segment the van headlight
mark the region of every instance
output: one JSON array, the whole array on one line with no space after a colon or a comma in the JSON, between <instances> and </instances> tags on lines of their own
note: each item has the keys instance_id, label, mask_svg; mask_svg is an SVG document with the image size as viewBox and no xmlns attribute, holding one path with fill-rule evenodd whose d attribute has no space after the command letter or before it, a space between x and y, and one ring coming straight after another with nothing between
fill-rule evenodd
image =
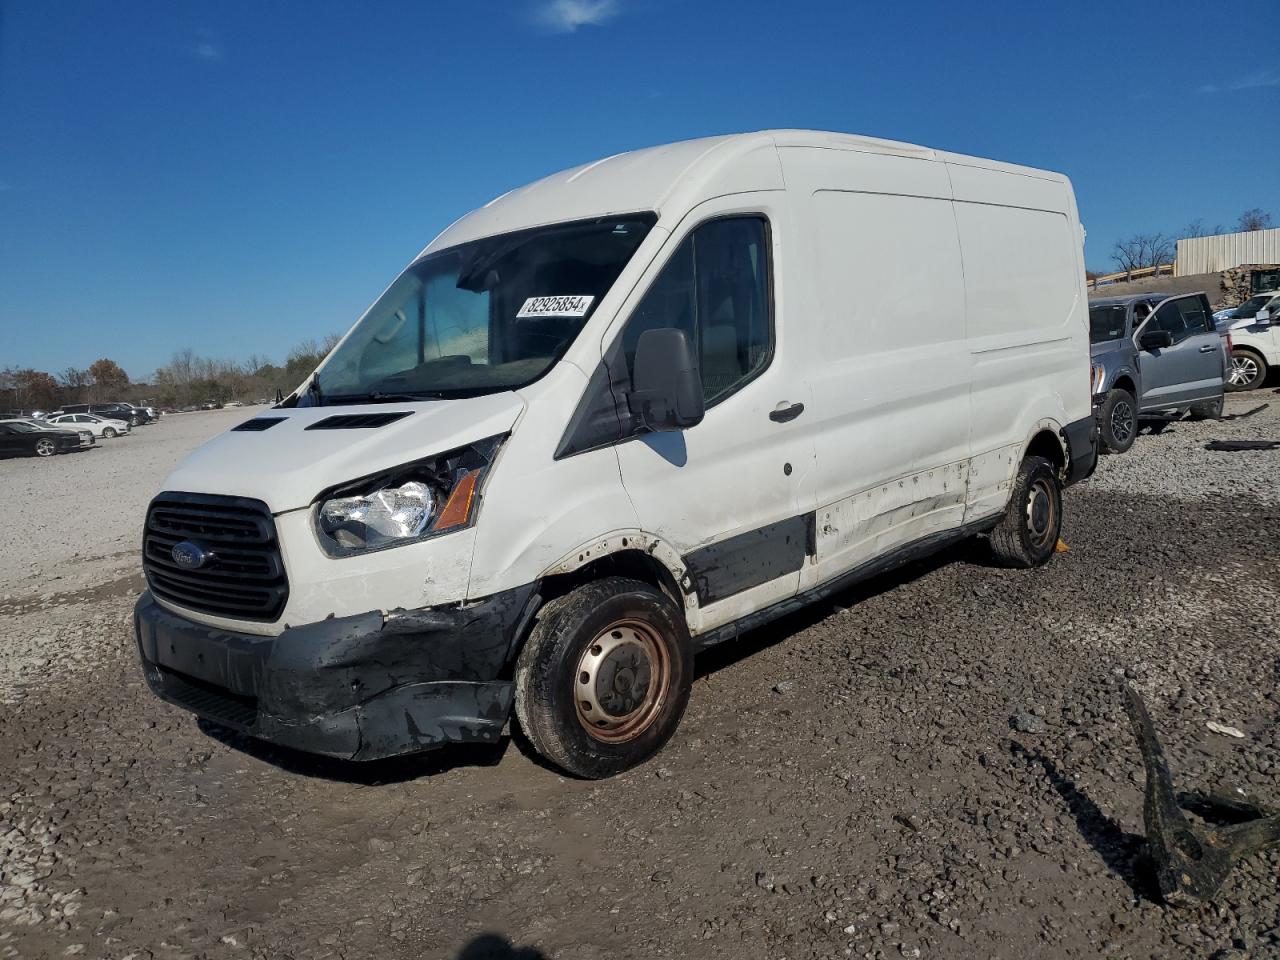
<instances>
[{"instance_id":1,"label":"van headlight","mask_svg":"<svg viewBox=\"0 0 1280 960\"><path fill-rule=\"evenodd\" d=\"M333 558L400 546L472 526L477 514L482 483L504 437L490 438L446 453L416 461L326 490L315 500L315 530L322 548Z\"/></svg>"}]
</instances>

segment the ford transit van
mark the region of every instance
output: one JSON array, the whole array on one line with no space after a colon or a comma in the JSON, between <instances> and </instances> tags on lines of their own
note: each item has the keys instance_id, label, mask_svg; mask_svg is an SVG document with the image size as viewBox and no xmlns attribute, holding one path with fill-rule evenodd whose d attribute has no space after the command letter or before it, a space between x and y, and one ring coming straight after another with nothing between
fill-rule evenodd
<instances>
[{"instance_id":1,"label":"ford transit van","mask_svg":"<svg viewBox=\"0 0 1280 960\"><path fill-rule=\"evenodd\" d=\"M984 535L999 562L1035 568L1055 555L1065 486L1090 474L1096 461L1082 236L1070 182L1061 175L882 140L829 133L774 131L677 143L610 157L511 191L449 226L410 263L291 397L205 444L176 469L148 508L142 552L149 589L136 604L136 631L145 677L156 695L230 729L305 751L362 761L499 736L513 722L545 759L581 777L611 776L652 756L672 736L689 698L695 653L850 584L965 537Z\"/></svg>"}]
</instances>

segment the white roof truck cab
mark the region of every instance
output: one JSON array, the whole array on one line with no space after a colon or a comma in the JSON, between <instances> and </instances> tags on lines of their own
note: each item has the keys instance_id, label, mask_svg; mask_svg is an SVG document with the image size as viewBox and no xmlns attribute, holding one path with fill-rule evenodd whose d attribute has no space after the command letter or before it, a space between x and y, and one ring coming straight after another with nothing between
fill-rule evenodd
<instances>
[{"instance_id":1,"label":"white roof truck cab","mask_svg":"<svg viewBox=\"0 0 1280 960\"><path fill-rule=\"evenodd\" d=\"M583 778L613 775L655 754L673 733L689 698L695 651L959 538L985 533L998 559L1021 568L1048 563L1057 543L1064 485L1088 476L1096 462L1082 237L1071 186L1064 176L887 141L829 133L774 131L683 142L611 157L514 190L455 222L416 257L290 398L207 443L174 472L147 512L143 559L150 589L136 605L138 641L148 683L159 697L255 737L335 757L370 759L499 737L513 713L532 746L554 764Z\"/></svg>"}]
</instances>

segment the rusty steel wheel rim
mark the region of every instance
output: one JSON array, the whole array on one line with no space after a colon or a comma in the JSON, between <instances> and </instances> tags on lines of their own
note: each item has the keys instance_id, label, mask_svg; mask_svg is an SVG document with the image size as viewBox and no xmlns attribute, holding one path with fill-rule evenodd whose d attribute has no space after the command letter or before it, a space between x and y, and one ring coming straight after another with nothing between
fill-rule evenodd
<instances>
[{"instance_id":1,"label":"rusty steel wheel rim","mask_svg":"<svg viewBox=\"0 0 1280 960\"><path fill-rule=\"evenodd\" d=\"M640 620L624 619L611 625L600 632L580 657L574 679L574 694L577 716L584 729L595 739L607 743L623 743L638 737L654 723L666 701L672 670L666 646L653 626Z\"/></svg>"},{"instance_id":2,"label":"rusty steel wheel rim","mask_svg":"<svg viewBox=\"0 0 1280 960\"><path fill-rule=\"evenodd\" d=\"M1026 508L1026 524L1028 533L1035 547L1044 548L1054 536L1057 520L1057 505L1055 501L1053 484L1041 476L1034 481L1028 493Z\"/></svg>"}]
</instances>

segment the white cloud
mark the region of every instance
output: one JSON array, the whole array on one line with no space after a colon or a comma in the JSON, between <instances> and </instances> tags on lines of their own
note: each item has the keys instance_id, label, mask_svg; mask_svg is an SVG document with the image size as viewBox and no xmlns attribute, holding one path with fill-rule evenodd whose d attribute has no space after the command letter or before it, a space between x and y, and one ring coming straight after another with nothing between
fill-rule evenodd
<instances>
[{"instance_id":1,"label":"white cloud","mask_svg":"<svg viewBox=\"0 0 1280 960\"><path fill-rule=\"evenodd\" d=\"M197 33L197 42L191 49L192 54L196 59L211 63L221 61L223 57L223 47L214 32L208 29L199 29Z\"/></svg>"},{"instance_id":2,"label":"white cloud","mask_svg":"<svg viewBox=\"0 0 1280 960\"><path fill-rule=\"evenodd\" d=\"M1228 84L1223 85L1211 84L1200 87L1198 92L1208 94L1223 92L1236 92L1271 87L1280 86L1280 71L1270 69L1240 78Z\"/></svg>"},{"instance_id":3,"label":"white cloud","mask_svg":"<svg viewBox=\"0 0 1280 960\"><path fill-rule=\"evenodd\" d=\"M556 32L575 32L578 27L586 25L599 25L616 16L620 11L619 0L550 0L543 3L538 14L538 19L543 25Z\"/></svg>"}]
</instances>

